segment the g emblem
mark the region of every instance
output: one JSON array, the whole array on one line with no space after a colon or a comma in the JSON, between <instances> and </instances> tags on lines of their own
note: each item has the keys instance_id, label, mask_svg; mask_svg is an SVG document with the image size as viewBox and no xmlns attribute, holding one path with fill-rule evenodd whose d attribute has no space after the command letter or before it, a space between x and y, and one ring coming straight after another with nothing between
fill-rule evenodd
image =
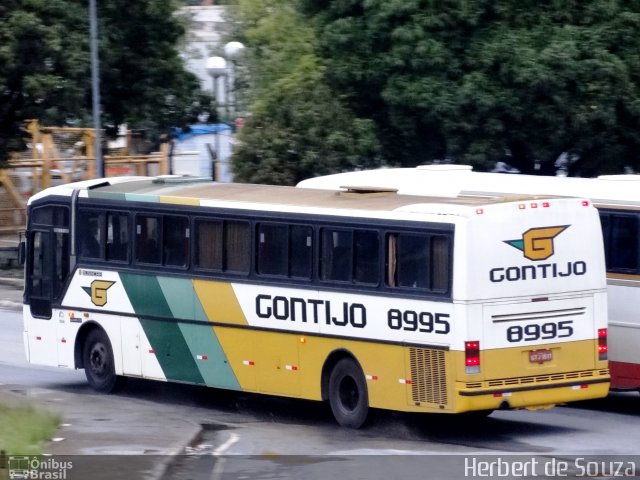
<instances>
[{"instance_id":1,"label":"g emblem","mask_svg":"<svg viewBox=\"0 0 640 480\"><path fill-rule=\"evenodd\" d=\"M525 258L535 261L545 260L554 254L554 238L567 228L570 225L538 228L533 228L527 231L522 235L522 239L505 241L508 244L522 251Z\"/></svg>"},{"instance_id":2,"label":"g emblem","mask_svg":"<svg viewBox=\"0 0 640 480\"><path fill-rule=\"evenodd\" d=\"M89 287L82 287L85 292L90 295L92 303L97 306L102 307L107 303L107 290L117 282L102 280L94 280Z\"/></svg>"}]
</instances>

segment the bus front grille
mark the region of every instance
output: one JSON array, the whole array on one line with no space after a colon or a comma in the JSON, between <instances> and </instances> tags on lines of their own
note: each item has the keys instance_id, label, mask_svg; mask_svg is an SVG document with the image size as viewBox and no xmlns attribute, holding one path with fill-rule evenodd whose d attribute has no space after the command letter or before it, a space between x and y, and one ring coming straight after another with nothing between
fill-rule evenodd
<instances>
[{"instance_id":1,"label":"bus front grille","mask_svg":"<svg viewBox=\"0 0 640 480\"><path fill-rule=\"evenodd\" d=\"M439 405L446 405L448 401L447 392L445 360L445 352L441 350L421 348L410 348L410 361L412 385L412 400L416 403L431 403Z\"/></svg>"}]
</instances>

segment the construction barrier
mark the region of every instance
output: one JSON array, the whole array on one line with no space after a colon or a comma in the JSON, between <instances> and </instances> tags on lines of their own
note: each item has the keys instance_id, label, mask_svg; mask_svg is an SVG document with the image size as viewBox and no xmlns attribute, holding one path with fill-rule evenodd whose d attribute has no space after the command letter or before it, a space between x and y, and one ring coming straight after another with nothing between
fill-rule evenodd
<instances>
[{"instance_id":1,"label":"construction barrier","mask_svg":"<svg viewBox=\"0 0 640 480\"><path fill-rule=\"evenodd\" d=\"M11 243L14 237L17 245L19 234L26 226L26 202L30 196L48 187L97 177L96 159L94 150L95 130L87 128L47 127L40 126L38 121L30 119L25 127L28 134L26 151L14 154L4 169L0 169L0 249L5 241ZM133 132L127 132L124 137L120 137L113 148L105 145L103 158L106 177L129 175L163 175L169 173L169 143L161 143L159 151L147 154L138 153L142 149L136 144Z\"/></svg>"}]
</instances>

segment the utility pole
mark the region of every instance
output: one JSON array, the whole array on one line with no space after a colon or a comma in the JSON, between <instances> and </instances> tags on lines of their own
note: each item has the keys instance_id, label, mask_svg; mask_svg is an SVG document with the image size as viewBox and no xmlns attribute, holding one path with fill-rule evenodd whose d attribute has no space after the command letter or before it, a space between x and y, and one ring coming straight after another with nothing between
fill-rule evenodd
<instances>
[{"instance_id":1,"label":"utility pole","mask_svg":"<svg viewBox=\"0 0 640 480\"><path fill-rule=\"evenodd\" d=\"M95 131L94 140L94 147L97 175L102 178L105 177L105 169L102 152L100 95L99 72L98 35L96 0L89 0L90 30L91 69L92 101L92 108L93 122Z\"/></svg>"}]
</instances>

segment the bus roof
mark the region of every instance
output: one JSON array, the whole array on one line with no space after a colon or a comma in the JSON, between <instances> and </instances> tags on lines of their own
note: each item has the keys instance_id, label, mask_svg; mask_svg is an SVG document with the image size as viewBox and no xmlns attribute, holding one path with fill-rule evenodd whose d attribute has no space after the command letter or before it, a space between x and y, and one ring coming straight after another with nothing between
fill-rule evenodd
<instances>
[{"instance_id":1,"label":"bus roof","mask_svg":"<svg viewBox=\"0 0 640 480\"><path fill-rule=\"evenodd\" d=\"M391 211L416 205L432 204L445 206L446 213L462 215L478 207L518 200L540 198L531 196L479 195L443 197L434 197L400 194L394 189L370 187L359 187L336 189L320 189L251 184L217 183L202 178L165 176L166 177L138 177L106 179L81 182L50 188L33 197L30 202L47 195L70 195L74 189L80 189L82 197L130 201L158 202L187 205L220 206L232 206L239 208L246 204L252 208L267 207L288 207L382 211Z\"/></svg>"},{"instance_id":2,"label":"bus roof","mask_svg":"<svg viewBox=\"0 0 640 480\"><path fill-rule=\"evenodd\" d=\"M428 165L414 168L395 168L367 170L342 173L313 178L300 182L297 186L305 188L324 188L331 189L338 185L348 184L353 186L366 185L397 189L399 194L454 197L459 196L514 194L558 195L589 198L595 203L626 204L638 203L640 199L640 175L607 175L595 178L560 177L517 174L474 172L469 165Z\"/></svg>"}]
</instances>

